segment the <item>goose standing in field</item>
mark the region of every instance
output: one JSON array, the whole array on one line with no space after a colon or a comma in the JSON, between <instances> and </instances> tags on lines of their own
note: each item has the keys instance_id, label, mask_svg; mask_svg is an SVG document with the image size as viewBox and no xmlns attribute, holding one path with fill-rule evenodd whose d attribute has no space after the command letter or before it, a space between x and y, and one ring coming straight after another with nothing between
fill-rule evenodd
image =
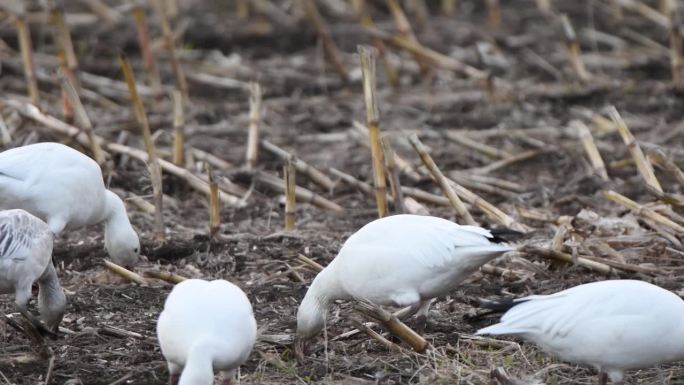
<instances>
[{"instance_id":1,"label":"goose standing in field","mask_svg":"<svg viewBox=\"0 0 684 385\"><path fill-rule=\"evenodd\" d=\"M247 360L256 340L257 328L251 305L245 293L235 285L225 280L206 281L198 279L190 279L177 284L168 296L157 324L157 334L162 352L168 364L171 385L213 385L214 370L222 371L223 376L222 385L229 385L236 369Z\"/></svg>"},{"instance_id":2,"label":"goose standing in field","mask_svg":"<svg viewBox=\"0 0 684 385\"><path fill-rule=\"evenodd\" d=\"M15 303L18 310L42 334L56 334L66 308L66 297L59 283L56 272L51 260L53 244L53 235L47 224L24 210L12 210L0 211L0 294L15 293ZM27 306L32 294L32 286L35 281L39 284L38 308L47 328L28 312Z\"/></svg>"},{"instance_id":3,"label":"goose standing in field","mask_svg":"<svg viewBox=\"0 0 684 385\"><path fill-rule=\"evenodd\" d=\"M539 345L542 349L554 354L566 361L592 366L599 371L599 384L606 385L608 378L616 385L623 385L624 371L649 367L658 364L684 359L684 301L671 292L649 283L633 280L609 280L581 285L549 295L535 295L514 300L498 324L479 330L476 334L503 335L515 335Z\"/></svg>"},{"instance_id":4,"label":"goose standing in field","mask_svg":"<svg viewBox=\"0 0 684 385\"><path fill-rule=\"evenodd\" d=\"M105 188L100 167L94 160L74 149L58 143L45 142L11 149L0 153L0 209L23 209L45 221L56 236L64 230L69 230L103 222L105 226L105 247L114 261L123 265L132 265L136 263L140 252L139 238L129 221L124 204L118 196Z\"/></svg>"},{"instance_id":5,"label":"goose standing in field","mask_svg":"<svg viewBox=\"0 0 684 385\"><path fill-rule=\"evenodd\" d=\"M417 313L418 328L423 328L432 298L449 292L485 263L513 249L508 245L497 243L502 241L490 231L476 226L462 226L447 220L435 217L415 215L395 215L372 221L348 238L337 255L329 265L315 277L297 312L297 336L294 348L296 355L301 358L305 342L313 338L324 326L327 309L335 299L365 299L380 305L411 306L411 313Z\"/></svg>"}]
</instances>

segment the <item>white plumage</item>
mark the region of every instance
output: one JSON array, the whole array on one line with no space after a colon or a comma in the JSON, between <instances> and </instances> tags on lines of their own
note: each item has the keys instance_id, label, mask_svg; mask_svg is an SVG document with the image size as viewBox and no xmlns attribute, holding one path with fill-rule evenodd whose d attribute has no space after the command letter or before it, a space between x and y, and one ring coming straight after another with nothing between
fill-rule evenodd
<instances>
[{"instance_id":1,"label":"white plumage","mask_svg":"<svg viewBox=\"0 0 684 385\"><path fill-rule=\"evenodd\" d=\"M171 384L176 383L180 374L179 385L213 385L214 370L222 371L224 375L224 384L229 384L235 370L246 361L256 340L257 328L250 302L244 292L233 284L224 280L205 281L198 279L189 279L176 285L166 300L163 311L158 318L157 334L162 352L168 363Z\"/></svg>"},{"instance_id":2,"label":"white plumage","mask_svg":"<svg viewBox=\"0 0 684 385\"><path fill-rule=\"evenodd\" d=\"M379 219L369 223L349 237L335 258L314 280L300 306L297 315L297 333L299 341L312 338L323 328L326 311L330 303L337 299L365 299L381 305L406 306L411 305L414 311L418 310L420 316L426 316L431 299L449 292L483 264L513 249L507 245L494 243L494 238L488 230L474 226L462 226L447 220L435 217L415 215L396 215Z\"/></svg>"},{"instance_id":3,"label":"white plumage","mask_svg":"<svg viewBox=\"0 0 684 385\"><path fill-rule=\"evenodd\" d=\"M32 295L31 290L33 283L37 282L39 286L39 297L38 304L39 310L49 332L56 333L63 316L66 305L66 298L57 278L56 272L51 260L53 244L53 234L44 222L23 210L13 210L0 211L0 294L15 293L15 303L19 312L32 322L39 331L46 331L45 327L27 311L27 305Z\"/></svg>"},{"instance_id":4,"label":"white plumage","mask_svg":"<svg viewBox=\"0 0 684 385\"><path fill-rule=\"evenodd\" d=\"M131 265L137 261L140 249L139 239L128 218L124 204L118 196L105 188L101 171L97 163L87 156L65 145L47 142L29 145L8 150L0 153L0 209L23 209L45 221L54 234L88 225L104 222L105 228L105 245L110 255L118 264Z\"/></svg>"},{"instance_id":5,"label":"white plumage","mask_svg":"<svg viewBox=\"0 0 684 385\"><path fill-rule=\"evenodd\" d=\"M600 372L600 384L605 384L608 377L616 384L623 384L624 370L644 368L667 362L684 359L684 301L676 295L659 287L645 282L632 280L610 280L580 285L551 295L539 295L522 298L503 316L500 323L480 330L476 334L515 335L533 342L545 350L567 361L592 366Z\"/></svg>"}]
</instances>

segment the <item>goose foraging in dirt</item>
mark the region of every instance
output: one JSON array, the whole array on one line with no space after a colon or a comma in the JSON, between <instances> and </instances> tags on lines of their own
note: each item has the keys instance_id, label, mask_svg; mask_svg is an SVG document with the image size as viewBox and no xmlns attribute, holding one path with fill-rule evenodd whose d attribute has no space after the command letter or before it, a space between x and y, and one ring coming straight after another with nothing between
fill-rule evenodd
<instances>
[{"instance_id":1,"label":"goose foraging in dirt","mask_svg":"<svg viewBox=\"0 0 684 385\"><path fill-rule=\"evenodd\" d=\"M53 244L53 235L47 224L24 210L12 210L0 211L0 294L15 293L15 303L18 310L41 334L56 334L66 308L66 297L61 287L51 259ZM37 281L39 287L38 308L47 328L28 311L27 306L32 294L32 284Z\"/></svg>"},{"instance_id":2,"label":"goose foraging in dirt","mask_svg":"<svg viewBox=\"0 0 684 385\"><path fill-rule=\"evenodd\" d=\"M124 204L118 196L105 188L100 167L94 160L76 150L62 144L46 142L10 149L0 153L0 209L23 209L45 221L54 234L102 222L105 227L105 247L114 261L120 264L129 266L136 263L140 252L139 238L129 221Z\"/></svg>"},{"instance_id":3,"label":"goose foraging in dirt","mask_svg":"<svg viewBox=\"0 0 684 385\"><path fill-rule=\"evenodd\" d=\"M415 215L395 215L372 221L349 237L331 263L315 277L297 312L297 335L294 347L295 354L301 359L305 343L323 330L327 309L335 299L365 299L379 305L411 306L412 312L417 312L417 324L422 329L432 299L449 292L485 263L513 249L508 245L497 243L502 241L488 230L475 226L462 226L447 220L435 217Z\"/></svg>"},{"instance_id":4,"label":"goose foraging in dirt","mask_svg":"<svg viewBox=\"0 0 684 385\"><path fill-rule=\"evenodd\" d=\"M649 283L633 280L609 280L581 285L549 295L534 295L515 300L510 303L511 308L503 316L500 323L479 330L476 334L503 335L514 335L537 344L544 350L556 355L562 360L594 367L599 371L599 384L606 385L608 378L616 385L623 385L624 371L631 369L647 368L658 364L684 359L684 301L671 292Z\"/></svg>"},{"instance_id":5,"label":"goose foraging in dirt","mask_svg":"<svg viewBox=\"0 0 684 385\"><path fill-rule=\"evenodd\" d=\"M247 360L256 340L257 328L251 305L245 293L235 285L224 280L205 281L198 279L188 279L176 285L167 298L157 324L157 334L162 353L167 361L171 384L188 385L213 385L214 370L221 371L224 377L222 385L230 384L235 370Z\"/></svg>"}]
</instances>

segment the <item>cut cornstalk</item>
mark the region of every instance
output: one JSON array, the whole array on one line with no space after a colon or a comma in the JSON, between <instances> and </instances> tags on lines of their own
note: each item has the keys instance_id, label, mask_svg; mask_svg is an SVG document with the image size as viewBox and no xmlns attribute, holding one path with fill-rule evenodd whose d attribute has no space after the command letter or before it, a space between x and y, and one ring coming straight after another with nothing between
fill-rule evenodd
<instances>
[{"instance_id":1,"label":"cut cornstalk","mask_svg":"<svg viewBox=\"0 0 684 385\"><path fill-rule=\"evenodd\" d=\"M138 40L143 59L143 62L148 74L152 90L156 97L162 97L162 86L160 73L150 46L149 31L148 32L145 10L141 5L137 5L133 10L133 13L137 30Z\"/></svg>"},{"instance_id":2,"label":"cut cornstalk","mask_svg":"<svg viewBox=\"0 0 684 385\"><path fill-rule=\"evenodd\" d=\"M238 18L242 20L246 20L249 16L249 4L248 0L236 0L236 13Z\"/></svg>"},{"instance_id":3,"label":"cut cornstalk","mask_svg":"<svg viewBox=\"0 0 684 385\"><path fill-rule=\"evenodd\" d=\"M416 171L412 164L397 154L395 152L395 162L396 166L400 172L407 176L414 181L420 181L422 178L420 174ZM364 137L360 142L364 145L370 147L370 143L368 139L369 135L369 130L367 126L355 120L354 119L353 124L354 129Z\"/></svg>"},{"instance_id":4,"label":"cut cornstalk","mask_svg":"<svg viewBox=\"0 0 684 385\"><path fill-rule=\"evenodd\" d=\"M471 78L480 80L484 80L488 78L488 73L466 64L451 57L445 55L423 46L419 43L413 42L403 37L388 34L376 28L364 27L372 36L378 37L389 44L402 49L412 54L419 55L428 63L437 67L462 73Z\"/></svg>"},{"instance_id":5,"label":"cut cornstalk","mask_svg":"<svg viewBox=\"0 0 684 385\"><path fill-rule=\"evenodd\" d=\"M668 30L671 28L670 18L664 15L657 10L653 8L646 4L642 1L634 0L615 0L618 5L620 6L640 14L647 19Z\"/></svg>"},{"instance_id":6,"label":"cut cornstalk","mask_svg":"<svg viewBox=\"0 0 684 385\"><path fill-rule=\"evenodd\" d=\"M313 25L319 37L322 41L325 52L328 59L332 64L335 70L345 84L349 83L349 77L348 72L342 60L342 56L340 51L333 39L329 29L324 19L320 13L314 0L301 0L307 16Z\"/></svg>"},{"instance_id":7,"label":"cut cornstalk","mask_svg":"<svg viewBox=\"0 0 684 385\"><path fill-rule=\"evenodd\" d=\"M631 155L635 162L640 173L647 184L662 192L662 188L656 177L653 169L650 163L646 159L638 143L615 107L611 106L608 111L611 118L617 127L620 134Z\"/></svg>"},{"instance_id":8,"label":"cut cornstalk","mask_svg":"<svg viewBox=\"0 0 684 385\"><path fill-rule=\"evenodd\" d=\"M335 203L307 189L296 185L295 192L298 202L310 203L316 206L333 212L340 213L344 211L342 207ZM266 186L281 192L285 194L286 187L282 179L272 174L261 171L257 171L255 175L255 179Z\"/></svg>"},{"instance_id":9,"label":"cut cornstalk","mask_svg":"<svg viewBox=\"0 0 684 385\"><path fill-rule=\"evenodd\" d=\"M173 146L174 150L173 155L173 163L181 167L185 167L185 148L184 131L185 123L184 106L182 97L182 93L178 90L174 90L173 95L173 108L174 118L173 122L174 132L174 142Z\"/></svg>"},{"instance_id":10,"label":"cut cornstalk","mask_svg":"<svg viewBox=\"0 0 684 385\"><path fill-rule=\"evenodd\" d=\"M68 26L65 20L64 9L60 6L56 7L52 12L53 22L57 29L58 36L57 40L59 44L60 49L64 54L66 66L71 76L70 80L77 91L80 89L80 84L77 79L78 69L78 61L75 53L71 36Z\"/></svg>"},{"instance_id":11,"label":"cut cornstalk","mask_svg":"<svg viewBox=\"0 0 684 385\"><path fill-rule=\"evenodd\" d=\"M24 15L16 15L15 21L19 42L24 70L26 80L28 89L28 94L33 104L37 106L39 102L39 94L32 49L30 34Z\"/></svg>"},{"instance_id":12,"label":"cut cornstalk","mask_svg":"<svg viewBox=\"0 0 684 385\"><path fill-rule=\"evenodd\" d=\"M153 278L165 281L173 284L177 284L184 281L188 279L188 278L172 273L166 271L152 270L148 270L143 272L143 276L149 278Z\"/></svg>"},{"instance_id":13,"label":"cut cornstalk","mask_svg":"<svg viewBox=\"0 0 684 385\"><path fill-rule=\"evenodd\" d=\"M408 19L402 9L401 6L397 0L386 0L386 3L393 17L395 25L401 37L415 44L419 44ZM416 53L412 53L416 61L420 68L421 72L426 72L429 68L423 57Z\"/></svg>"},{"instance_id":14,"label":"cut cornstalk","mask_svg":"<svg viewBox=\"0 0 684 385\"><path fill-rule=\"evenodd\" d=\"M295 230L296 193L295 195L296 185L296 170L295 166L296 160L294 156L288 157L283 169L284 173L284 181L286 188L285 219L285 230L290 231Z\"/></svg>"},{"instance_id":15,"label":"cut cornstalk","mask_svg":"<svg viewBox=\"0 0 684 385\"><path fill-rule=\"evenodd\" d=\"M220 215L219 192L218 185L214 178L213 171L209 163L205 163L208 178L208 182L210 191L209 198L209 219L209 234L212 239L216 234L220 228Z\"/></svg>"},{"instance_id":16,"label":"cut cornstalk","mask_svg":"<svg viewBox=\"0 0 684 385\"><path fill-rule=\"evenodd\" d=\"M485 0L486 5L488 14L488 25L492 30L496 31L500 30L502 21L500 4L499 0Z\"/></svg>"},{"instance_id":17,"label":"cut cornstalk","mask_svg":"<svg viewBox=\"0 0 684 385\"><path fill-rule=\"evenodd\" d=\"M513 155L508 152L495 147L484 144L470 138L463 134L456 132L448 130L446 134L447 138L464 146L482 153L492 158L498 158L498 159L511 157Z\"/></svg>"},{"instance_id":18,"label":"cut cornstalk","mask_svg":"<svg viewBox=\"0 0 684 385\"><path fill-rule=\"evenodd\" d=\"M119 265L107 260L104 260L104 264L106 268L113 272L130 281L137 283L141 285L147 285L147 282L144 277Z\"/></svg>"},{"instance_id":19,"label":"cut cornstalk","mask_svg":"<svg viewBox=\"0 0 684 385\"><path fill-rule=\"evenodd\" d=\"M397 70L387 54L387 50L382 40L376 37L372 37L372 42L374 46L378 51L381 62L382 61L388 81L393 88L399 86L399 78ZM354 0L353 4L358 18L362 26L367 27L374 28L375 26L372 18L366 9L365 0Z\"/></svg>"},{"instance_id":20,"label":"cut cornstalk","mask_svg":"<svg viewBox=\"0 0 684 385\"><path fill-rule=\"evenodd\" d=\"M554 12L553 11L551 3L551 0L536 0L537 7L540 12L546 15L550 15Z\"/></svg>"},{"instance_id":21,"label":"cut cornstalk","mask_svg":"<svg viewBox=\"0 0 684 385\"><path fill-rule=\"evenodd\" d=\"M390 186L393 198L395 211L399 213L406 213L406 208L404 205L404 199L399 177L399 173L396 167L394 152L388 137L383 137L381 140L382 148L385 161L385 165L389 175Z\"/></svg>"},{"instance_id":22,"label":"cut cornstalk","mask_svg":"<svg viewBox=\"0 0 684 385\"><path fill-rule=\"evenodd\" d=\"M450 17L455 15L456 13L457 0L441 0L441 11L444 16Z\"/></svg>"},{"instance_id":23,"label":"cut cornstalk","mask_svg":"<svg viewBox=\"0 0 684 385\"><path fill-rule=\"evenodd\" d=\"M141 129L145 148L148 154L148 166L150 173L150 177L153 188L155 204L155 227L157 239L161 241L165 240L165 228L163 218L163 198L162 173L157 154L151 135L149 124L142 100L138 94L134 74L129 62L125 55L121 54L120 59L121 67L128 87L131 100L137 121Z\"/></svg>"},{"instance_id":24,"label":"cut cornstalk","mask_svg":"<svg viewBox=\"0 0 684 385\"><path fill-rule=\"evenodd\" d=\"M569 60L570 62L576 77L582 82L589 80L590 75L587 71L583 61L580 46L575 31L566 14L562 14L560 17L566 42Z\"/></svg>"},{"instance_id":25,"label":"cut cornstalk","mask_svg":"<svg viewBox=\"0 0 684 385\"><path fill-rule=\"evenodd\" d=\"M570 122L570 126L576 129L579 137L589 158L595 173L599 175L603 180L608 181L609 179L605 165L588 127L580 120L574 120Z\"/></svg>"},{"instance_id":26,"label":"cut cornstalk","mask_svg":"<svg viewBox=\"0 0 684 385\"><path fill-rule=\"evenodd\" d=\"M667 17L671 19L672 13L676 8L676 4L675 1L671 0L659 0L658 3L658 9L660 13Z\"/></svg>"},{"instance_id":27,"label":"cut cornstalk","mask_svg":"<svg viewBox=\"0 0 684 385\"><path fill-rule=\"evenodd\" d=\"M379 217L383 217L387 215L386 188L384 169L384 165L380 141L379 112L376 101L376 96L375 92L376 86L375 69L376 48L367 46L359 46L358 51L360 56L367 121L367 126L369 130L369 138L371 151L376 199L376 203Z\"/></svg>"},{"instance_id":28,"label":"cut cornstalk","mask_svg":"<svg viewBox=\"0 0 684 385\"><path fill-rule=\"evenodd\" d=\"M87 134L93 156L93 157L97 163L102 167L105 163L105 156L100 144L95 138L92 124L82 103L79 97L77 90L68 78L64 77L62 86L66 96L70 104L74 109L76 125L80 127Z\"/></svg>"},{"instance_id":29,"label":"cut cornstalk","mask_svg":"<svg viewBox=\"0 0 684 385\"><path fill-rule=\"evenodd\" d=\"M668 218L647 207L644 206L612 190L603 191L603 195L608 199L629 209L636 215L649 219L657 223L667 227L675 231L680 234L684 234L684 227L680 225ZM658 190L658 192L662 192L662 190Z\"/></svg>"},{"instance_id":30,"label":"cut cornstalk","mask_svg":"<svg viewBox=\"0 0 684 385\"><path fill-rule=\"evenodd\" d=\"M261 119L261 109L262 95L260 85L253 81L250 85L250 93L249 104L250 108L248 137L246 155L246 165L247 169L253 169L256 167L258 158L259 136L259 130Z\"/></svg>"},{"instance_id":31,"label":"cut cornstalk","mask_svg":"<svg viewBox=\"0 0 684 385\"><path fill-rule=\"evenodd\" d=\"M393 334L412 347L417 352L424 352L430 344L425 339L398 319L396 316L384 309L376 305L364 300L358 300L353 308L359 312L376 320L382 324Z\"/></svg>"},{"instance_id":32,"label":"cut cornstalk","mask_svg":"<svg viewBox=\"0 0 684 385\"><path fill-rule=\"evenodd\" d=\"M476 225L476 223L461 200L450 185L448 180L438 167L430 155L426 146L419 140L418 136L414 133L409 136L409 141L416 151L425 165L432 175L435 180L439 185L445 195L450 201L453 207L461 218L464 220L467 225Z\"/></svg>"},{"instance_id":33,"label":"cut cornstalk","mask_svg":"<svg viewBox=\"0 0 684 385\"><path fill-rule=\"evenodd\" d=\"M161 1L163 0L152 0L152 2L160 24L162 28L162 32L166 48L170 57L173 72L176 79L176 85L183 95L185 101L187 102L189 99L187 83L183 71L180 60L176 51L174 35L169 21Z\"/></svg>"},{"instance_id":34,"label":"cut cornstalk","mask_svg":"<svg viewBox=\"0 0 684 385\"><path fill-rule=\"evenodd\" d=\"M327 176L320 171L299 158L293 157L294 165L297 171L307 175L313 182L329 190L334 187L334 182ZM293 155L265 139L263 139L260 144L268 151L274 154L283 160L287 160Z\"/></svg>"},{"instance_id":35,"label":"cut cornstalk","mask_svg":"<svg viewBox=\"0 0 684 385\"><path fill-rule=\"evenodd\" d=\"M682 26L678 23L673 23L670 33L670 56L671 68L673 83L675 88L680 89L684 88L684 75L682 71L684 67L683 46Z\"/></svg>"},{"instance_id":36,"label":"cut cornstalk","mask_svg":"<svg viewBox=\"0 0 684 385\"><path fill-rule=\"evenodd\" d=\"M564 241L567 234L573 226L571 225L573 217L569 216L560 216L556 222L558 226L554 235L551 242L551 249L555 251L562 252Z\"/></svg>"},{"instance_id":37,"label":"cut cornstalk","mask_svg":"<svg viewBox=\"0 0 684 385\"><path fill-rule=\"evenodd\" d=\"M92 11L96 15L103 20L110 24L114 24L121 18L121 14L116 9L111 7L106 4L101 0L78 0L82 3Z\"/></svg>"},{"instance_id":38,"label":"cut cornstalk","mask_svg":"<svg viewBox=\"0 0 684 385\"><path fill-rule=\"evenodd\" d=\"M72 123L74 119L74 108L67 94L67 91L62 84L61 94L63 105L63 117L66 122ZM58 54L58 58L60 69L61 74L64 79L69 79L70 83L74 85L74 78L67 66L66 62L66 58L64 53L61 49Z\"/></svg>"},{"instance_id":39,"label":"cut cornstalk","mask_svg":"<svg viewBox=\"0 0 684 385\"><path fill-rule=\"evenodd\" d=\"M675 163L672 158L667 156L662 150L656 150L648 153L648 158L651 163L658 166L662 168L666 171L678 181L681 186L684 186L684 173Z\"/></svg>"},{"instance_id":40,"label":"cut cornstalk","mask_svg":"<svg viewBox=\"0 0 684 385\"><path fill-rule=\"evenodd\" d=\"M579 265L604 274L611 274L615 272L615 268L604 263L595 261L591 259L585 258L580 256L574 257L570 254L550 249L527 245L522 247L519 251L539 256L548 259L556 260Z\"/></svg>"}]
</instances>

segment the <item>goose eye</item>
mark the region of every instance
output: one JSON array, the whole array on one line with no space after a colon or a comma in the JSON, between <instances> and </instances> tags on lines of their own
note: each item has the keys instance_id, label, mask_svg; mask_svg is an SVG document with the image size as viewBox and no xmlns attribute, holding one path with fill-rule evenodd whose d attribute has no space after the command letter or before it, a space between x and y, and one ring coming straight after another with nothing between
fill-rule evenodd
<instances>
[{"instance_id":1,"label":"goose eye","mask_svg":"<svg viewBox=\"0 0 684 385\"><path fill-rule=\"evenodd\" d=\"M134 248L134 250L132 250L136 253L138 253L139 249L138 248Z\"/></svg>"}]
</instances>

